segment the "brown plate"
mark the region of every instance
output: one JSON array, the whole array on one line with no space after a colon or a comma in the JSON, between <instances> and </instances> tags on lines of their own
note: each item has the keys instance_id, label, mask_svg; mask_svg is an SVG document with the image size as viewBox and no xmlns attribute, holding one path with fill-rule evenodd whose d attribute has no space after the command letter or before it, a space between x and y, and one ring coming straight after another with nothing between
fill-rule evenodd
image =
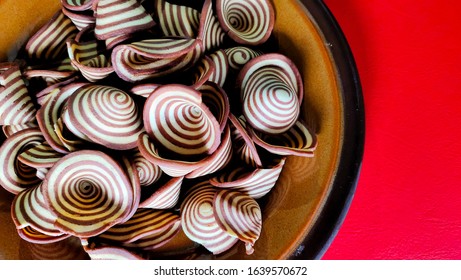
<instances>
[{"instance_id":1,"label":"brown plate","mask_svg":"<svg viewBox=\"0 0 461 280\"><path fill-rule=\"evenodd\" d=\"M263 210L263 229L260 239L256 242L254 255L246 256L244 246L240 246L217 258L238 259L315 259L321 257L334 237L346 214L354 193L362 160L364 141L364 109L360 84L354 60L346 40L334 18L321 0L273 0L276 13L274 35L282 53L286 55L296 63L303 77L305 92L302 115L318 136L318 145L314 158L289 157L277 185L265 199ZM2 25L2 31L0 35L0 61L11 60L30 35L49 19L60 6L59 0L24 1L19 6L17 1L5 0L0 6L0 21ZM20 240L10 218L10 205L12 196L0 187L0 259L47 258L60 258L52 253L52 249L38 248ZM172 246L182 251L191 245L180 233ZM78 248L73 240L70 248ZM81 257L76 252L72 257Z\"/></svg>"}]
</instances>

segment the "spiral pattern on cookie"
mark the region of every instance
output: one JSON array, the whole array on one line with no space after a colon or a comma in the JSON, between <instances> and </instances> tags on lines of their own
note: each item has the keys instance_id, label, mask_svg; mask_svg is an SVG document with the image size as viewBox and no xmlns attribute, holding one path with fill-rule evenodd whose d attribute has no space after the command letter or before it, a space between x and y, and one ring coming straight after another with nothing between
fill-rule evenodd
<instances>
[{"instance_id":1,"label":"spiral pattern on cookie","mask_svg":"<svg viewBox=\"0 0 461 280\"><path fill-rule=\"evenodd\" d=\"M123 155L117 159L117 162L120 163L123 170L128 177L129 178L133 194L132 199L131 207L131 211L126 215L125 219L121 219L120 223L124 223L134 215L138 208L141 200L141 187L139 178L137 170L134 162L130 160L127 156Z\"/></svg>"},{"instance_id":2,"label":"spiral pattern on cookie","mask_svg":"<svg viewBox=\"0 0 461 280\"><path fill-rule=\"evenodd\" d=\"M100 40L104 40L113 37L148 29L156 25L152 18L138 1L134 0L98 0L95 5L96 25L94 30L96 37Z\"/></svg>"},{"instance_id":3,"label":"spiral pattern on cookie","mask_svg":"<svg viewBox=\"0 0 461 280\"><path fill-rule=\"evenodd\" d=\"M187 194L187 195L183 201L180 209L181 215L182 229L188 238L200 244L215 255L221 253L232 247L238 240L236 237L232 236L220 227L216 221L213 204L213 201L216 191L212 186L205 182L194 186Z\"/></svg>"},{"instance_id":4,"label":"spiral pattern on cookie","mask_svg":"<svg viewBox=\"0 0 461 280\"><path fill-rule=\"evenodd\" d=\"M150 83L146 83L144 84L139 84L132 87L129 92L136 95L141 96L145 98L148 98L151 93L157 88L161 85L160 84Z\"/></svg>"},{"instance_id":5,"label":"spiral pattern on cookie","mask_svg":"<svg viewBox=\"0 0 461 280\"><path fill-rule=\"evenodd\" d=\"M45 103L52 94L52 93L56 91L60 91L60 89L65 87L68 85L75 83L80 77L77 75L73 75L68 78L62 81L52 84L51 85L36 93L35 94L36 99L37 103L41 106Z\"/></svg>"},{"instance_id":6,"label":"spiral pattern on cookie","mask_svg":"<svg viewBox=\"0 0 461 280\"><path fill-rule=\"evenodd\" d=\"M195 90L201 87L211 76L215 71L215 67L214 63L211 59L211 58L205 55L191 68L192 76L192 83L191 88L192 86Z\"/></svg>"},{"instance_id":7,"label":"spiral pattern on cookie","mask_svg":"<svg viewBox=\"0 0 461 280\"><path fill-rule=\"evenodd\" d=\"M167 85L158 88L147 100L144 109L144 125L148 134L164 148L177 154L184 155L199 155L212 154L218 147L220 140L220 135L219 124L208 108L202 103L201 94L192 88L181 85Z\"/></svg>"},{"instance_id":8,"label":"spiral pattern on cookie","mask_svg":"<svg viewBox=\"0 0 461 280\"><path fill-rule=\"evenodd\" d=\"M91 82L96 82L103 79L107 77L114 72L113 66L111 64L110 60L107 59L105 55L101 54L84 63L86 64L76 63L76 64L84 78Z\"/></svg>"},{"instance_id":9,"label":"spiral pattern on cookie","mask_svg":"<svg viewBox=\"0 0 461 280\"><path fill-rule=\"evenodd\" d=\"M129 82L133 82L151 78L155 78L162 77L180 71L188 69L198 61L202 54L202 44L199 40L178 38L172 39L150 39L124 45L120 45L114 48L111 56L112 64L117 75L122 79Z\"/></svg>"},{"instance_id":10,"label":"spiral pattern on cookie","mask_svg":"<svg viewBox=\"0 0 461 280\"><path fill-rule=\"evenodd\" d=\"M78 30L81 30L89 26L90 26L94 25L96 20L94 16L93 15L85 14L73 11L70 9L64 7L63 6L62 11L74 24Z\"/></svg>"},{"instance_id":11,"label":"spiral pattern on cookie","mask_svg":"<svg viewBox=\"0 0 461 280\"><path fill-rule=\"evenodd\" d=\"M20 69L18 65L9 65L0 63L0 125L20 125L35 121L36 110L23 79Z\"/></svg>"},{"instance_id":12,"label":"spiral pattern on cookie","mask_svg":"<svg viewBox=\"0 0 461 280\"><path fill-rule=\"evenodd\" d=\"M137 149L132 157L131 157L137 171L141 186L149 186L156 182L162 176L162 171L158 165L154 164L146 159Z\"/></svg>"},{"instance_id":13,"label":"spiral pattern on cookie","mask_svg":"<svg viewBox=\"0 0 461 280\"><path fill-rule=\"evenodd\" d=\"M235 46L237 47L228 48L224 50L228 57L228 59L229 67L234 70L239 70L250 60L263 54L262 52L243 46Z\"/></svg>"},{"instance_id":14,"label":"spiral pattern on cookie","mask_svg":"<svg viewBox=\"0 0 461 280\"><path fill-rule=\"evenodd\" d=\"M48 144L56 151L65 154L70 152L66 145L59 136L59 129L58 121L60 118L64 107L69 97L78 89L87 84L83 83L74 83L52 92L47 100L37 112L37 121L41 131Z\"/></svg>"},{"instance_id":15,"label":"spiral pattern on cookie","mask_svg":"<svg viewBox=\"0 0 461 280\"><path fill-rule=\"evenodd\" d=\"M209 55L215 66L215 70L213 72L210 76L208 80L214 83L215 83L221 87L223 87L226 81L227 75L228 75L229 65L228 61L229 61L228 57L225 51L221 49Z\"/></svg>"},{"instance_id":16,"label":"spiral pattern on cookie","mask_svg":"<svg viewBox=\"0 0 461 280\"><path fill-rule=\"evenodd\" d=\"M258 72L259 75L266 70L268 75L279 82L285 83L288 89L297 95L299 104L302 102L304 95L303 81L302 80L301 75L295 63L286 56L278 53L265 53L267 54L262 54L248 61L241 70L236 81L236 87L241 89L241 98L242 100L246 98L247 93L251 92L250 90L257 79L254 78L254 73Z\"/></svg>"},{"instance_id":17,"label":"spiral pattern on cookie","mask_svg":"<svg viewBox=\"0 0 461 280\"><path fill-rule=\"evenodd\" d=\"M45 64L39 65L29 66L24 69L23 74L25 78L29 80L32 78L39 78L45 81L46 85L49 86L68 80L76 73L76 69L72 66L70 58L64 58L58 61L48 62L43 63Z\"/></svg>"},{"instance_id":18,"label":"spiral pattern on cookie","mask_svg":"<svg viewBox=\"0 0 461 280\"><path fill-rule=\"evenodd\" d=\"M243 113L252 127L263 132L273 134L279 134L284 132L292 126L299 116L300 110L296 93L292 91L270 71L265 69L260 71L256 71L251 78L251 85L246 89L244 94L246 97L243 101Z\"/></svg>"},{"instance_id":19,"label":"spiral pattern on cookie","mask_svg":"<svg viewBox=\"0 0 461 280\"><path fill-rule=\"evenodd\" d=\"M84 78L91 82L95 82L105 78L114 71L110 60L106 58L105 54L100 54L97 49L97 42L93 41L86 42L82 43L74 40L68 40L67 45L68 53L74 67L75 67L80 71Z\"/></svg>"},{"instance_id":20,"label":"spiral pattern on cookie","mask_svg":"<svg viewBox=\"0 0 461 280\"><path fill-rule=\"evenodd\" d=\"M73 23L62 11L58 11L48 23L46 24L28 40L25 49L30 58L45 60L55 60L65 53L66 49L66 40L75 37L78 30Z\"/></svg>"},{"instance_id":21,"label":"spiral pattern on cookie","mask_svg":"<svg viewBox=\"0 0 461 280\"><path fill-rule=\"evenodd\" d=\"M20 131L30 128L34 128L38 127L37 123L33 122L30 123L14 125L4 125L2 126L2 130L6 138L7 138Z\"/></svg>"},{"instance_id":22,"label":"spiral pattern on cookie","mask_svg":"<svg viewBox=\"0 0 461 280\"><path fill-rule=\"evenodd\" d=\"M89 237L102 233L114 225L126 220L132 209L133 201L133 188L129 178L117 162L102 152L87 150L81 150L65 156L54 165L47 174L41 188L48 207L57 217L55 225L61 231L80 237Z\"/></svg>"},{"instance_id":23,"label":"spiral pattern on cookie","mask_svg":"<svg viewBox=\"0 0 461 280\"><path fill-rule=\"evenodd\" d=\"M40 186L36 186L23 191L18 194L13 201L11 211L12 218L17 229L20 229L29 226L42 233L49 236L62 236L64 233L54 227L54 223L56 220L56 216L48 209L40 190Z\"/></svg>"},{"instance_id":24,"label":"spiral pattern on cookie","mask_svg":"<svg viewBox=\"0 0 461 280\"><path fill-rule=\"evenodd\" d=\"M173 224L179 221L179 216L171 212L162 210L144 209L138 209L129 220L121 224L116 225L94 238L99 242L116 244L131 243L155 233L163 232Z\"/></svg>"},{"instance_id":25,"label":"spiral pattern on cookie","mask_svg":"<svg viewBox=\"0 0 461 280\"><path fill-rule=\"evenodd\" d=\"M230 113L230 106L229 99L225 91L218 84L211 82L206 82L201 86L197 89L201 92L203 102L210 110L215 117L218 122L220 126L220 131L223 131L227 123L228 117Z\"/></svg>"},{"instance_id":26,"label":"spiral pattern on cookie","mask_svg":"<svg viewBox=\"0 0 461 280\"><path fill-rule=\"evenodd\" d=\"M213 204L213 209L216 220L222 229L226 231L230 234L245 242L247 254L253 254L253 245L259 238L262 226L262 214L258 203L254 199L247 195L237 191L225 190L220 190L215 193Z\"/></svg>"},{"instance_id":27,"label":"spiral pattern on cookie","mask_svg":"<svg viewBox=\"0 0 461 280\"><path fill-rule=\"evenodd\" d=\"M215 49L219 48L222 44L226 35L219 22L213 12L213 5L211 0L205 0L200 16L200 25L197 38L203 42L204 49L208 52Z\"/></svg>"},{"instance_id":28,"label":"spiral pattern on cookie","mask_svg":"<svg viewBox=\"0 0 461 280\"><path fill-rule=\"evenodd\" d=\"M235 153L239 159L247 165L255 168L262 166L262 162L253 140L251 138L247 131L246 127L247 127L245 118L242 116L238 118L233 115L234 114L229 114L229 120L231 124L232 139Z\"/></svg>"},{"instance_id":29,"label":"spiral pattern on cookie","mask_svg":"<svg viewBox=\"0 0 461 280\"><path fill-rule=\"evenodd\" d=\"M300 105L302 98L302 86L299 72L292 62L285 56L278 54L266 54L253 59L247 63L239 74L237 81L240 90L243 107L243 113L248 123L255 129L262 132L270 134L280 134L290 129L298 119L300 112Z\"/></svg>"},{"instance_id":30,"label":"spiral pattern on cookie","mask_svg":"<svg viewBox=\"0 0 461 280\"><path fill-rule=\"evenodd\" d=\"M173 177L154 191L154 193L144 200L139 204L139 208L162 209L171 209L178 203L181 187L184 177ZM156 187L155 185L150 187Z\"/></svg>"},{"instance_id":31,"label":"spiral pattern on cookie","mask_svg":"<svg viewBox=\"0 0 461 280\"><path fill-rule=\"evenodd\" d=\"M200 17L200 13L196 10L192 8L185 6L172 4L167 1L163 0L155 0L155 9L158 19L158 23L162 31L164 36L173 36L193 38L196 36L199 27Z\"/></svg>"},{"instance_id":32,"label":"spiral pattern on cookie","mask_svg":"<svg viewBox=\"0 0 461 280\"><path fill-rule=\"evenodd\" d=\"M227 125L223 132L222 140L218 148L213 154L202 160L205 164L191 172L184 177L189 178L196 178L207 175L211 174L220 170L227 166L227 164L231 161L232 157L232 143L230 135L230 129Z\"/></svg>"},{"instance_id":33,"label":"spiral pattern on cookie","mask_svg":"<svg viewBox=\"0 0 461 280\"><path fill-rule=\"evenodd\" d=\"M132 98L126 93L114 87L97 85L90 85L79 88L70 98L67 103L67 111L69 115L69 119L64 119L65 124L69 127L73 126L82 134L94 142L116 150L128 150L136 147L138 135L143 131L143 127L141 117L136 104Z\"/></svg>"},{"instance_id":34,"label":"spiral pattern on cookie","mask_svg":"<svg viewBox=\"0 0 461 280\"><path fill-rule=\"evenodd\" d=\"M75 73L75 69L71 70L73 71L65 71L43 70L27 70L24 72L24 76L28 79L35 78L40 78L44 80L47 84L48 85L53 85L66 80L72 77ZM41 95L37 94L36 94L37 97ZM42 103L38 101L37 103L42 104Z\"/></svg>"},{"instance_id":35,"label":"spiral pattern on cookie","mask_svg":"<svg viewBox=\"0 0 461 280\"><path fill-rule=\"evenodd\" d=\"M42 134L38 128L29 128L16 133L4 141L0 147L0 161L2 164L2 172L0 172L0 185L6 190L11 193L16 194L26 189L36 185L41 181L35 176L36 169L24 164L18 160L18 156L24 151L45 142Z\"/></svg>"},{"instance_id":36,"label":"spiral pattern on cookie","mask_svg":"<svg viewBox=\"0 0 461 280\"><path fill-rule=\"evenodd\" d=\"M131 34L126 34L113 37L109 38L105 40L105 45L107 50L111 50L116 46L132 38L137 34L135 33L129 33Z\"/></svg>"},{"instance_id":37,"label":"spiral pattern on cookie","mask_svg":"<svg viewBox=\"0 0 461 280\"><path fill-rule=\"evenodd\" d=\"M153 250L161 247L171 241L181 229L181 223L179 219L178 219L164 230L152 233L137 240L133 242L124 244L125 247L130 248L145 250Z\"/></svg>"},{"instance_id":38,"label":"spiral pattern on cookie","mask_svg":"<svg viewBox=\"0 0 461 280\"><path fill-rule=\"evenodd\" d=\"M293 127L288 131L282 134L276 135L269 135L260 133L250 128L248 131L251 137L257 145L274 154L285 156L287 155L291 155L307 157L314 157L314 152L317 146L317 138L314 132L306 125L302 121L297 121Z\"/></svg>"},{"instance_id":39,"label":"spiral pattern on cookie","mask_svg":"<svg viewBox=\"0 0 461 280\"><path fill-rule=\"evenodd\" d=\"M18 234L21 239L31 243L32 244L49 244L53 243L67 239L70 235L66 234L55 236L51 236L43 233L30 226L27 226L16 230Z\"/></svg>"},{"instance_id":40,"label":"spiral pattern on cookie","mask_svg":"<svg viewBox=\"0 0 461 280\"><path fill-rule=\"evenodd\" d=\"M62 6L70 10L77 11L83 11L92 8L93 2L96 0L61 0L61 2Z\"/></svg>"},{"instance_id":41,"label":"spiral pattern on cookie","mask_svg":"<svg viewBox=\"0 0 461 280\"><path fill-rule=\"evenodd\" d=\"M143 133L139 136L138 143L138 147L141 153L146 159L160 167L164 173L172 177L180 177L184 176L201 167L207 162L205 161L187 161L183 159L178 158L178 159L171 158L160 155L157 149L147 133Z\"/></svg>"},{"instance_id":42,"label":"spiral pattern on cookie","mask_svg":"<svg viewBox=\"0 0 461 280\"><path fill-rule=\"evenodd\" d=\"M278 179L285 163L285 159L282 159L278 164L272 167L262 168L258 168L253 170L249 170L246 168L238 167L226 173L226 172L216 177L210 179L210 184L220 188L239 191L246 194L255 199L261 198L271 191Z\"/></svg>"},{"instance_id":43,"label":"spiral pattern on cookie","mask_svg":"<svg viewBox=\"0 0 461 280\"><path fill-rule=\"evenodd\" d=\"M55 151L48 143L44 142L44 143L35 146L31 148L26 150L18 155L18 160L23 163L27 165L38 169L41 168L50 168L64 155Z\"/></svg>"},{"instance_id":44,"label":"spiral pattern on cookie","mask_svg":"<svg viewBox=\"0 0 461 280\"><path fill-rule=\"evenodd\" d=\"M274 24L275 19L274 10L269 0L250 0L246 1L234 0L216 0L216 6L217 16L222 27L234 41L242 44L253 45L258 45L263 43L270 37Z\"/></svg>"},{"instance_id":45,"label":"spiral pattern on cookie","mask_svg":"<svg viewBox=\"0 0 461 280\"><path fill-rule=\"evenodd\" d=\"M77 73L77 69L72 66L70 58L66 58L53 62L49 62L42 65L30 66L25 68L23 72L23 76L28 80L35 78L43 80L47 86L47 88L34 94L37 98L37 103L41 105L42 104L41 100L46 91L50 92L53 88L61 87L68 84L72 82L77 78L75 74ZM55 85L55 87L51 87Z\"/></svg>"}]
</instances>

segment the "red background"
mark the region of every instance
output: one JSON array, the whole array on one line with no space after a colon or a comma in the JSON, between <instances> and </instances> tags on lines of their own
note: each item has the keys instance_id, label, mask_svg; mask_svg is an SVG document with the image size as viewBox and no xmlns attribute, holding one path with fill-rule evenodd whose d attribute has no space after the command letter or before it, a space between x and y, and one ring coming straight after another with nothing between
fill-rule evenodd
<instances>
[{"instance_id":1,"label":"red background","mask_svg":"<svg viewBox=\"0 0 461 280\"><path fill-rule=\"evenodd\" d=\"M412 1L390 0L324 0L341 26L355 57L363 89L366 117L366 140L362 171L352 204L341 229L323 259L461 259L461 38L461 0L422 0Z\"/></svg>"}]
</instances>

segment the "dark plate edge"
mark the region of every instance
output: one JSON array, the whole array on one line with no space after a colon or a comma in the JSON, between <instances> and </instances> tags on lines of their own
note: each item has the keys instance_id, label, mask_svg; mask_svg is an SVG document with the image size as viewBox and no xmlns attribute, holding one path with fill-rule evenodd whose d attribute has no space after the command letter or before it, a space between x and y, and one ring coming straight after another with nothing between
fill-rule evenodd
<instances>
[{"instance_id":1,"label":"dark plate edge","mask_svg":"<svg viewBox=\"0 0 461 280\"><path fill-rule=\"evenodd\" d=\"M342 99L344 107L344 124L343 147L340 155L338 169L326 201L313 226L305 238L288 258L294 260L321 259L336 236L346 216L352 201L357 185L360 173L364 150L365 138L365 111L361 85L358 72L352 52L344 34L330 10L322 0L299 0L306 7L326 40L331 55L336 65L336 69L343 95Z\"/></svg>"}]
</instances>

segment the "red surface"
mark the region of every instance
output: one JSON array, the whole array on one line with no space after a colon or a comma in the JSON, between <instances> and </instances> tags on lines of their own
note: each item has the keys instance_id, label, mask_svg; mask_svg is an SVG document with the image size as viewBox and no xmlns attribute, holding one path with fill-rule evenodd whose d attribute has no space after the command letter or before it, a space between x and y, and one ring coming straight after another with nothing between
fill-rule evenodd
<instances>
[{"instance_id":1,"label":"red surface","mask_svg":"<svg viewBox=\"0 0 461 280\"><path fill-rule=\"evenodd\" d=\"M338 21L353 51L359 71L362 84L366 111L366 140L362 171L356 193L345 221L332 245L326 253L323 259L461 259L461 43L461 23L460 19L461 1L455 0L438 1L434 0L402 1L398 0L324 0Z\"/></svg>"}]
</instances>

